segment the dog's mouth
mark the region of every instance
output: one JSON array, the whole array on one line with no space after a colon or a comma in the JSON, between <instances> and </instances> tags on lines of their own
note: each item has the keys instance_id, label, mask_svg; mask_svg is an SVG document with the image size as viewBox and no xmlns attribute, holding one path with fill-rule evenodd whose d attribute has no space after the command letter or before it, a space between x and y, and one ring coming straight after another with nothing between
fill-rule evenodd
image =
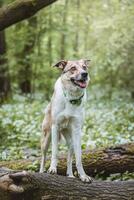
<instances>
[{"instance_id":1,"label":"dog's mouth","mask_svg":"<svg viewBox=\"0 0 134 200\"><path fill-rule=\"evenodd\" d=\"M80 87L81 88L86 88L87 84L87 81L85 80L81 80L83 79L79 80L71 79L72 83Z\"/></svg>"}]
</instances>

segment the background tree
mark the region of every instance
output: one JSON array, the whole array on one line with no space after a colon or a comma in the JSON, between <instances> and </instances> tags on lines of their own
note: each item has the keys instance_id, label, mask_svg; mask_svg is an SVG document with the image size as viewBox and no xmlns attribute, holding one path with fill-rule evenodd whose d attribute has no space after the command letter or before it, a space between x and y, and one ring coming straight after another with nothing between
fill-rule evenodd
<instances>
[{"instance_id":1,"label":"background tree","mask_svg":"<svg viewBox=\"0 0 134 200\"><path fill-rule=\"evenodd\" d=\"M2 101L6 98L7 98L8 95L10 91L10 80L8 66L8 61L6 55L7 49L6 40L6 36L5 31L0 31L0 101ZM0 8L1 7L3 3L1 0L0 4Z\"/></svg>"},{"instance_id":2,"label":"background tree","mask_svg":"<svg viewBox=\"0 0 134 200\"><path fill-rule=\"evenodd\" d=\"M79 28L80 30L79 22L80 8L80 0L76 0L76 11L77 9L76 16L75 28L75 32L74 47L74 57L77 57L79 54L79 36L80 32Z\"/></svg>"},{"instance_id":3,"label":"background tree","mask_svg":"<svg viewBox=\"0 0 134 200\"><path fill-rule=\"evenodd\" d=\"M31 66L28 74L33 75L28 77L30 83L34 76L34 86L35 92L46 88L45 93L47 99L49 98L55 78L57 77L58 73L50 67L53 63L62 58L69 59L67 58L73 59L82 57L91 58L93 67L90 69L92 77L92 84L98 87L101 86L107 90L107 95L112 96L113 90L115 88L120 88L129 90L132 95L133 93L133 55L133 44L134 36L133 29L131 28L133 20L133 3L127 1L123 2L118 0L109 2L107 1L100 2L96 1L92 2L83 1L82 3L77 0L75 6L73 2L67 0L63 2L59 0L49 8L41 11L36 18L36 25L30 25L29 21L25 21L12 27L7 30L7 39L9 48L8 52L8 57L14 58L10 62L10 71L12 78L12 82L13 88L17 89L17 78L20 82L25 75L21 77L22 69L26 72L17 61L16 57L20 58L21 65L25 63L29 62ZM25 45L29 45L28 40L36 41L36 46L31 45L31 51L26 54ZM20 56L16 56L19 52ZM38 55L38 49L40 52ZM37 41L38 36L38 43Z\"/></svg>"},{"instance_id":4,"label":"background tree","mask_svg":"<svg viewBox=\"0 0 134 200\"><path fill-rule=\"evenodd\" d=\"M66 44L67 46L66 40L66 36L67 32L66 34L67 30L66 26L67 24L67 19L68 5L68 0L65 0L65 3L63 9L63 14L62 18L63 20L62 24L61 37L61 50L60 55L61 59L65 59L66 53Z\"/></svg>"},{"instance_id":5,"label":"background tree","mask_svg":"<svg viewBox=\"0 0 134 200\"><path fill-rule=\"evenodd\" d=\"M19 87L22 93L31 93L32 91L32 87L31 83L32 79L32 56L30 55L34 54L34 47L36 39L36 34L35 30L37 29L37 22L36 17L33 17L29 19L26 27L26 36L23 48L22 50L17 57L18 61L18 69L19 67L18 73L18 77Z\"/></svg>"}]
</instances>

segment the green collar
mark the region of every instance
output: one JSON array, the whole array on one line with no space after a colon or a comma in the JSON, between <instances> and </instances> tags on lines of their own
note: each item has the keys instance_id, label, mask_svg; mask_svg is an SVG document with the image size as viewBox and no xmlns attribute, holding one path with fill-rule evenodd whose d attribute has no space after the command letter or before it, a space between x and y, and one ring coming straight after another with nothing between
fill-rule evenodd
<instances>
[{"instance_id":1,"label":"green collar","mask_svg":"<svg viewBox=\"0 0 134 200\"><path fill-rule=\"evenodd\" d=\"M76 99L70 100L70 103L74 105L78 105L79 106L81 104L83 96L84 96L84 94L80 97L78 98L80 99Z\"/></svg>"},{"instance_id":2,"label":"green collar","mask_svg":"<svg viewBox=\"0 0 134 200\"><path fill-rule=\"evenodd\" d=\"M83 93L83 95L78 98L79 99L74 99L68 101L71 103L71 104L79 106L81 104L83 96L85 95ZM64 90L63 89L63 93L65 97L67 96Z\"/></svg>"}]
</instances>

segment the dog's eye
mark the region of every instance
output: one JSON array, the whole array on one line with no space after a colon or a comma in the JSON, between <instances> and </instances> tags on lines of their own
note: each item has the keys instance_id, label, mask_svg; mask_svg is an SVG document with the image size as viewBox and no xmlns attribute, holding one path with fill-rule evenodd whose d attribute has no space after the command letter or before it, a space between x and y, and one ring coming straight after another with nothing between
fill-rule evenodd
<instances>
[{"instance_id":1,"label":"dog's eye","mask_svg":"<svg viewBox=\"0 0 134 200\"><path fill-rule=\"evenodd\" d=\"M71 72L74 72L76 69L76 67L72 67L71 70Z\"/></svg>"},{"instance_id":2,"label":"dog's eye","mask_svg":"<svg viewBox=\"0 0 134 200\"><path fill-rule=\"evenodd\" d=\"M87 70L87 68L84 64L83 69L86 70Z\"/></svg>"}]
</instances>

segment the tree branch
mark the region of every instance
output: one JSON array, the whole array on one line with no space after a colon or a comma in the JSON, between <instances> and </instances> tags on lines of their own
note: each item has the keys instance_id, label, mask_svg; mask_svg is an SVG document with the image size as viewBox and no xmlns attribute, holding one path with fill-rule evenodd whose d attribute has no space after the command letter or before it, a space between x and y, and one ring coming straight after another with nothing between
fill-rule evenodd
<instances>
[{"instance_id":1,"label":"tree branch","mask_svg":"<svg viewBox=\"0 0 134 200\"><path fill-rule=\"evenodd\" d=\"M0 11L0 31L18 22L28 18L32 16L38 12L41 9L51 4L58 0L17 0L12 3L8 4L8 5L1 8Z\"/></svg>"}]
</instances>

